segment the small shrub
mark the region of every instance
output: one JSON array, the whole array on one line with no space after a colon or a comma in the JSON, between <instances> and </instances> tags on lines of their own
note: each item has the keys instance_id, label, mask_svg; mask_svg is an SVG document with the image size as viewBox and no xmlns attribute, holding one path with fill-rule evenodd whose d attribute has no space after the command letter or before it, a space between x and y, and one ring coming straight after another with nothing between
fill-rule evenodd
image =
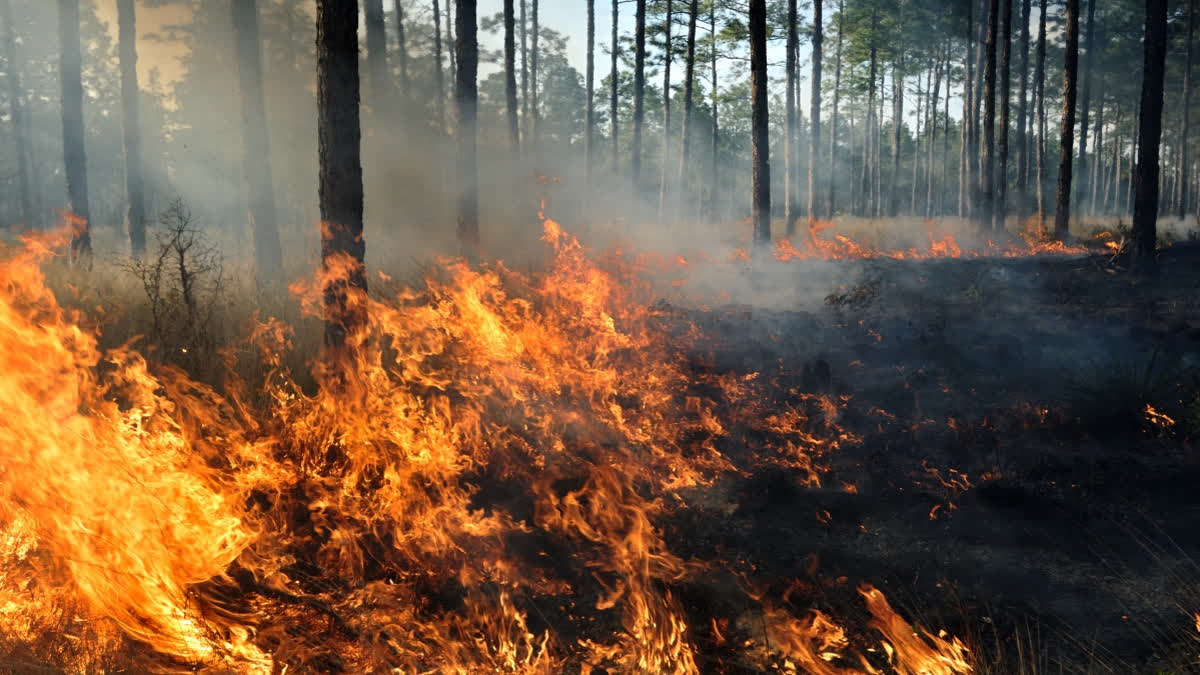
<instances>
[{"instance_id":1,"label":"small shrub","mask_svg":"<svg viewBox=\"0 0 1200 675\"><path fill-rule=\"evenodd\" d=\"M153 232L157 250L148 251L144 258L130 260L124 267L140 284L145 294L149 316L148 338L159 351L163 360L180 365L194 374L200 369L212 367L218 347L217 310L224 294L224 281L221 255L196 226L191 213L182 200L176 198L159 217L159 227Z\"/></svg>"},{"instance_id":2,"label":"small shrub","mask_svg":"<svg viewBox=\"0 0 1200 675\"><path fill-rule=\"evenodd\" d=\"M1151 419L1147 413L1148 407L1161 411L1170 401L1171 393L1182 374L1180 364L1161 357L1157 350L1142 358L1121 354L1114 350L1108 362L1093 364L1082 374L1069 383L1073 406L1080 419L1089 427L1113 431L1137 429L1159 433L1164 430L1160 420Z\"/></svg>"}]
</instances>

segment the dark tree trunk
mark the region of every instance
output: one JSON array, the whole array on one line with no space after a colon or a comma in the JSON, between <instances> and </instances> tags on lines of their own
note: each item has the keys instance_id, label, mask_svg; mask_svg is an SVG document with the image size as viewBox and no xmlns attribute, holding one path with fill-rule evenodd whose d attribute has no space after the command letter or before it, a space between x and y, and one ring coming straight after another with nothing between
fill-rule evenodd
<instances>
[{"instance_id":1,"label":"dark tree trunk","mask_svg":"<svg viewBox=\"0 0 1200 675\"><path fill-rule=\"evenodd\" d=\"M837 173L836 169L837 151L837 135L839 119L840 90L842 69L843 23L844 0L839 0L838 19L838 37L835 55L835 75L830 133L829 163L828 167L829 181L829 194L826 210L832 220L836 212L836 195Z\"/></svg>"},{"instance_id":2,"label":"dark tree trunk","mask_svg":"<svg viewBox=\"0 0 1200 675\"><path fill-rule=\"evenodd\" d=\"M1001 37L1000 112L998 151L999 164L996 184L996 197L994 206L993 229L1000 230L1004 229L1007 212L1007 197L1009 150L1010 97L1011 73L1012 5L1012 0L1004 0L1002 9L1003 17L1003 27Z\"/></svg>"},{"instance_id":3,"label":"dark tree trunk","mask_svg":"<svg viewBox=\"0 0 1200 675\"><path fill-rule=\"evenodd\" d=\"M903 120L904 81L902 73L902 64L893 62L892 71L893 84L892 89L893 125L891 141L892 158L888 190L888 216L893 217L898 216L900 199L898 186L900 167L900 153L901 131Z\"/></svg>"},{"instance_id":4,"label":"dark tree trunk","mask_svg":"<svg viewBox=\"0 0 1200 675\"><path fill-rule=\"evenodd\" d=\"M394 0L394 6L398 44L397 51L400 69L400 82L401 94L406 97L410 94L410 85L408 67L408 54L407 49L404 8L402 0Z\"/></svg>"},{"instance_id":5,"label":"dark tree trunk","mask_svg":"<svg viewBox=\"0 0 1200 675\"><path fill-rule=\"evenodd\" d=\"M529 141L531 128L530 123L529 76L529 60L527 30L527 0L520 0L520 15L519 19L520 29L521 75L521 124L522 136L526 145Z\"/></svg>"},{"instance_id":6,"label":"dark tree trunk","mask_svg":"<svg viewBox=\"0 0 1200 675\"><path fill-rule=\"evenodd\" d=\"M942 177L940 191L938 215L944 215L948 212L946 196L949 184L950 129L950 117L951 57L950 40L948 37L945 51L946 55L944 65L947 73L946 82L946 95L944 99L944 108L943 121L944 127L942 161Z\"/></svg>"},{"instance_id":7,"label":"dark tree trunk","mask_svg":"<svg viewBox=\"0 0 1200 675\"><path fill-rule=\"evenodd\" d=\"M867 210L872 201L872 185L873 149L878 135L875 124L876 116L875 105L877 78L877 59L878 53L875 41L878 25L877 12L872 12L872 26L870 40L868 86L868 97L867 114L864 123L864 136L863 159L860 187L860 198L861 202L860 215L868 215Z\"/></svg>"},{"instance_id":8,"label":"dark tree trunk","mask_svg":"<svg viewBox=\"0 0 1200 675\"><path fill-rule=\"evenodd\" d=\"M371 106L376 126L380 126L386 118L392 99L392 81L387 59L387 43L383 5L382 0L364 0L367 57L371 89Z\"/></svg>"},{"instance_id":9,"label":"dark tree trunk","mask_svg":"<svg viewBox=\"0 0 1200 675\"><path fill-rule=\"evenodd\" d=\"M635 196L641 194L642 146L642 142L644 118L645 48L646 0L636 0L635 54L634 95L631 179Z\"/></svg>"},{"instance_id":10,"label":"dark tree trunk","mask_svg":"<svg viewBox=\"0 0 1200 675\"><path fill-rule=\"evenodd\" d=\"M1156 268L1156 222L1158 210L1159 149L1162 127L1167 28L1167 0L1146 0L1146 22L1144 46L1144 73L1140 107L1139 146L1136 170L1134 212L1132 226L1131 259L1136 270L1152 273Z\"/></svg>"},{"instance_id":11,"label":"dark tree trunk","mask_svg":"<svg viewBox=\"0 0 1200 675\"><path fill-rule=\"evenodd\" d=\"M1027 208L1027 190L1030 162L1029 141L1030 137L1028 120L1032 117L1029 113L1028 94L1030 35L1029 23L1031 18L1031 0L1022 0L1019 38L1020 42L1019 91L1016 137L1017 162L1016 171L1016 197L1018 214L1022 216Z\"/></svg>"},{"instance_id":12,"label":"dark tree trunk","mask_svg":"<svg viewBox=\"0 0 1200 675\"><path fill-rule=\"evenodd\" d=\"M58 23L61 53L60 74L64 158L69 207L75 221L72 225L71 260L89 265L92 252L85 145L85 134L83 117L82 60L79 35L80 23L79 0L58 0Z\"/></svg>"},{"instance_id":13,"label":"dark tree trunk","mask_svg":"<svg viewBox=\"0 0 1200 675\"><path fill-rule=\"evenodd\" d=\"M979 222L995 229L995 177L994 173L995 165L997 46L999 11L1000 0L988 0L988 13L985 43L984 90L983 95L983 141L982 172L980 182L980 191L981 201L979 213Z\"/></svg>"},{"instance_id":14,"label":"dark tree trunk","mask_svg":"<svg viewBox=\"0 0 1200 675\"><path fill-rule=\"evenodd\" d=\"M456 39L453 16L455 7L452 6L453 0L445 0L446 4L444 13L446 22L445 38L449 61L449 71L450 79L453 83L457 81L457 62Z\"/></svg>"},{"instance_id":15,"label":"dark tree trunk","mask_svg":"<svg viewBox=\"0 0 1200 675\"><path fill-rule=\"evenodd\" d=\"M146 228L144 204L144 187L141 156L141 141L139 123L139 92L137 76L136 23L134 0L118 0L119 58L121 75L122 123L126 176L126 220L133 257L142 257L146 247Z\"/></svg>"},{"instance_id":16,"label":"dark tree trunk","mask_svg":"<svg viewBox=\"0 0 1200 675\"><path fill-rule=\"evenodd\" d=\"M771 201L770 190L768 90L769 84L767 73L767 28L765 0L749 0L749 28L751 71L752 124L752 219L754 226L754 242L763 247L769 246L771 239Z\"/></svg>"},{"instance_id":17,"label":"dark tree trunk","mask_svg":"<svg viewBox=\"0 0 1200 675\"><path fill-rule=\"evenodd\" d=\"M719 112L718 63L716 45L717 28L716 17L716 3L711 1L709 9L710 28L713 47L710 58L712 122L711 129L711 145L710 208L712 222L718 222L720 218L719 183Z\"/></svg>"},{"instance_id":18,"label":"dark tree trunk","mask_svg":"<svg viewBox=\"0 0 1200 675\"><path fill-rule=\"evenodd\" d=\"M810 140L808 164L808 217L811 221L820 216L817 197L819 178L817 174L817 167L820 149L821 111L822 49L824 39L822 9L822 0L814 0L813 9L812 58L812 85L810 123Z\"/></svg>"},{"instance_id":19,"label":"dark tree trunk","mask_svg":"<svg viewBox=\"0 0 1200 675\"><path fill-rule=\"evenodd\" d=\"M966 7L965 72L964 81L962 133L960 151L958 214L961 219L971 216L972 207L973 171L975 149L974 142L974 96L975 67L974 60L974 21L973 16L974 0L968 0Z\"/></svg>"},{"instance_id":20,"label":"dark tree trunk","mask_svg":"<svg viewBox=\"0 0 1200 675\"><path fill-rule=\"evenodd\" d=\"M34 215L31 196L29 158L27 147L29 141L24 120L25 114L15 44L15 29L10 0L0 0L0 19L4 24L4 43L6 67L6 75L10 112L17 163L17 172L19 192L20 215L24 226L32 227Z\"/></svg>"},{"instance_id":21,"label":"dark tree trunk","mask_svg":"<svg viewBox=\"0 0 1200 675\"><path fill-rule=\"evenodd\" d=\"M514 156L518 156L520 145L519 116L517 96L515 21L514 0L504 0L503 8L506 108L510 146ZM590 161L592 120L592 59L593 55L591 44L592 33L589 32L588 71L588 106L587 113L588 119L587 152ZM594 0L588 0L589 16L590 20ZM594 22L589 22L589 28L594 28Z\"/></svg>"},{"instance_id":22,"label":"dark tree trunk","mask_svg":"<svg viewBox=\"0 0 1200 675\"><path fill-rule=\"evenodd\" d=\"M1037 124L1036 151L1036 203L1039 220L1045 220L1045 192L1047 119L1045 103L1046 22L1047 0L1040 0L1039 30L1037 39L1035 77L1035 92Z\"/></svg>"},{"instance_id":23,"label":"dark tree trunk","mask_svg":"<svg viewBox=\"0 0 1200 675\"><path fill-rule=\"evenodd\" d=\"M664 23L664 46L663 115L662 162L661 160L658 208L658 222L663 222L665 214L667 192L668 188L668 167L670 163L671 126L670 101L671 68L673 52L672 47L672 35L673 5L672 0L666 0L666 19Z\"/></svg>"},{"instance_id":24,"label":"dark tree trunk","mask_svg":"<svg viewBox=\"0 0 1200 675\"><path fill-rule=\"evenodd\" d=\"M942 58L939 54L935 67L934 83L929 110L927 114L927 127L926 170L925 185L926 189L924 214L927 219L933 217L933 208L935 176L934 157L936 143L937 139L938 119L937 115L943 71L942 64Z\"/></svg>"},{"instance_id":25,"label":"dark tree trunk","mask_svg":"<svg viewBox=\"0 0 1200 675\"><path fill-rule=\"evenodd\" d=\"M586 12L587 16L587 34L585 86L586 90L585 119L585 186L590 184L593 161L594 143L595 105L595 0L587 0ZM506 0L506 5L511 15L512 0ZM513 96L515 102L515 81L514 79ZM513 110L515 116L515 104Z\"/></svg>"},{"instance_id":26,"label":"dark tree trunk","mask_svg":"<svg viewBox=\"0 0 1200 675\"><path fill-rule=\"evenodd\" d=\"M677 181L677 191L679 202L681 204L687 191L688 175L687 171L691 157L691 141L694 105L695 71L695 52L699 4L699 0L691 0L689 8L689 17L685 67L684 95L683 99L684 107L679 166Z\"/></svg>"},{"instance_id":27,"label":"dark tree trunk","mask_svg":"<svg viewBox=\"0 0 1200 675\"><path fill-rule=\"evenodd\" d=\"M1091 169L1091 176L1089 181L1090 195L1088 202L1088 210L1089 214L1095 214L1098 194L1098 189L1103 176L1104 111L1105 107L1104 97L1102 95L1098 102L1096 120L1094 132L1094 158ZM1103 91L1103 77L1100 84Z\"/></svg>"},{"instance_id":28,"label":"dark tree trunk","mask_svg":"<svg viewBox=\"0 0 1200 675\"><path fill-rule=\"evenodd\" d=\"M1074 172L1079 177L1073 183L1076 194L1073 199L1075 205L1082 208L1087 190L1088 168L1088 155L1087 155L1093 71L1095 36L1095 0L1088 0L1087 18L1088 22L1085 47L1085 58L1083 80L1082 104L1080 118L1080 132L1078 166Z\"/></svg>"},{"instance_id":29,"label":"dark tree trunk","mask_svg":"<svg viewBox=\"0 0 1200 675\"><path fill-rule=\"evenodd\" d=\"M612 162L612 171L617 171L619 164L619 122L618 118L619 88L619 0L613 0L612 5L610 93L610 123Z\"/></svg>"},{"instance_id":30,"label":"dark tree trunk","mask_svg":"<svg viewBox=\"0 0 1200 675\"><path fill-rule=\"evenodd\" d=\"M269 145L265 106L257 9L255 0L233 0L232 9L242 107L244 164L246 177L247 199L254 240L256 264L260 282L269 283L282 283L282 256L277 222L272 173L269 158Z\"/></svg>"},{"instance_id":31,"label":"dark tree trunk","mask_svg":"<svg viewBox=\"0 0 1200 675\"><path fill-rule=\"evenodd\" d=\"M458 0L456 7L458 32L455 43L455 49L457 53L456 96L458 122L457 145L457 175L459 183L458 237L463 254L471 258L477 257L480 245L477 152L477 125L478 97L477 84L478 56L476 0ZM537 5L535 1L535 18Z\"/></svg>"},{"instance_id":32,"label":"dark tree trunk","mask_svg":"<svg viewBox=\"0 0 1200 675\"><path fill-rule=\"evenodd\" d=\"M540 37L539 0L532 0L531 9L530 82L530 90L531 100L530 105L531 123L530 142L536 155L539 138L540 106L539 101L539 57L540 49L539 45Z\"/></svg>"},{"instance_id":33,"label":"dark tree trunk","mask_svg":"<svg viewBox=\"0 0 1200 675\"><path fill-rule=\"evenodd\" d=\"M1181 157L1179 177L1177 218L1182 219L1186 216L1190 198L1189 191L1190 186L1189 173L1191 169L1189 155L1190 130L1191 92L1191 75L1193 55L1194 21L1194 0L1187 0L1187 26L1184 73L1182 91L1182 106L1179 136L1181 145Z\"/></svg>"},{"instance_id":34,"label":"dark tree trunk","mask_svg":"<svg viewBox=\"0 0 1200 675\"><path fill-rule=\"evenodd\" d=\"M439 134L444 133L446 128L445 100L446 95L443 69L441 19L439 0L433 0L432 4L434 31L434 64L435 100L435 126Z\"/></svg>"},{"instance_id":35,"label":"dark tree trunk","mask_svg":"<svg viewBox=\"0 0 1200 675\"><path fill-rule=\"evenodd\" d=\"M784 188L786 236L790 237L794 235L799 217L799 207L797 189L799 167L797 159L796 145L798 141L797 99L798 18L797 0L787 0L785 83Z\"/></svg>"},{"instance_id":36,"label":"dark tree trunk","mask_svg":"<svg viewBox=\"0 0 1200 675\"><path fill-rule=\"evenodd\" d=\"M1068 239L1071 208L1072 182L1072 170L1076 99L1079 41L1079 0L1066 0L1067 10L1062 120L1060 127L1060 157L1056 198L1055 237L1060 240Z\"/></svg>"},{"instance_id":37,"label":"dark tree trunk","mask_svg":"<svg viewBox=\"0 0 1200 675\"><path fill-rule=\"evenodd\" d=\"M364 264L365 244L363 237L363 190L361 160L361 133L359 103L358 14L356 4L332 0L317 0L317 92L318 114L319 194L322 228L322 264L327 272L347 270L332 276L325 289L325 344L333 350L341 350L362 331L366 324L366 299L367 283Z\"/></svg>"}]
</instances>

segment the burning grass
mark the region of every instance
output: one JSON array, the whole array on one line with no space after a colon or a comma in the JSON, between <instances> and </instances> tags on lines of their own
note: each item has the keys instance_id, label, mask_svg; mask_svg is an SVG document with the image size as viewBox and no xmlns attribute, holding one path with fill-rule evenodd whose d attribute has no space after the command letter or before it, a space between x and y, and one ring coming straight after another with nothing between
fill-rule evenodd
<instances>
[{"instance_id":1,"label":"burning grass","mask_svg":"<svg viewBox=\"0 0 1200 675\"><path fill-rule=\"evenodd\" d=\"M794 563L795 550L816 551L814 528L872 530L870 519L844 515L846 501L895 477L879 477L862 459L881 438L915 441L942 432L920 401L897 414L842 387L825 361L787 366L772 353L731 364L717 324L739 320L737 312L690 312L660 301L661 262L619 254L594 256L552 221L544 221L547 267L537 274L443 259L413 286L378 278L366 303L371 324L352 346L350 362L303 364L304 322L321 315L321 280L292 286L308 320L255 319L245 337L228 345L206 384L128 345L105 350L95 319L61 304L44 277L63 241L32 238L0 254L0 398L12 412L0 426L8 452L0 460L0 641L12 670L34 662L73 671L104 668L446 672L690 672L963 673L978 667L977 648L941 631L944 620L915 625L896 612L879 589ZM915 520L940 527L980 483L995 483L995 472L959 470L942 458L914 461L907 486L930 497ZM840 317L872 349L884 349L893 334ZM999 434L995 420L961 422L955 437L979 440ZM868 302L844 303L839 311L880 311L892 289L879 280ZM899 367L905 390L915 398L929 376ZM1049 416L1043 411L1019 423L1037 427ZM786 540L788 556L769 554L777 540ZM781 496L817 510L779 507Z\"/></svg>"}]
</instances>

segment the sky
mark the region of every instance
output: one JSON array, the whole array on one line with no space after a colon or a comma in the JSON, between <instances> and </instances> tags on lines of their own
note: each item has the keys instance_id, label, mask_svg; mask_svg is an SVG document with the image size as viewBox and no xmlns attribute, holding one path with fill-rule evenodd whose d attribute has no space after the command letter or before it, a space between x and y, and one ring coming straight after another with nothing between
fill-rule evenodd
<instances>
[{"instance_id":1,"label":"sky","mask_svg":"<svg viewBox=\"0 0 1200 675\"><path fill-rule=\"evenodd\" d=\"M144 39L146 35L158 31L165 22L179 23L181 10L174 8L148 8L138 1L139 65L139 80L145 84L152 69L158 70L164 82L168 84L181 74L180 62L187 56L184 47ZM586 64L586 3L582 0L541 0L539 4L540 23L568 36L568 60L582 74ZM611 36L611 0L596 0L596 53L597 83L607 75L609 69L607 51ZM108 23L113 40L117 39L116 0L95 0L99 17ZM634 25L634 8L631 2L621 0L621 33L632 33ZM409 16L428 17L430 0L403 0ZM479 0L478 15L484 17L499 13L503 7L503 0ZM480 32L480 39L482 48L497 50L502 47L502 35ZM801 63L807 63L809 52L806 39L802 36ZM783 50L777 46L770 55L772 62L782 62ZM806 85L801 87L803 109L807 110L808 95ZM811 10L802 10L804 21L811 21ZM390 13L392 0L384 0L385 7ZM527 0L527 11L531 11L532 0ZM826 22L832 13L831 9L826 11ZM807 70L801 74L802 82L806 79ZM682 8L687 6L680 0L677 4ZM489 72L485 65L480 74ZM274 0L259 0L266 3Z\"/></svg>"}]
</instances>

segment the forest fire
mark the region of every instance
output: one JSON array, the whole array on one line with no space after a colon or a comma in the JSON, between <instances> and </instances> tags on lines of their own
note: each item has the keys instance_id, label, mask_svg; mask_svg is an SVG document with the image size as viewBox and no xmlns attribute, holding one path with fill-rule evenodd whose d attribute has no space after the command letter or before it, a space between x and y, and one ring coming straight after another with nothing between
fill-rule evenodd
<instances>
[{"instance_id":1,"label":"forest fire","mask_svg":"<svg viewBox=\"0 0 1200 675\"><path fill-rule=\"evenodd\" d=\"M401 289L390 301L369 300L370 330L350 371L317 371L321 393L308 395L280 365L291 331L277 322L260 323L251 340L273 366L264 391L251 394L234 381L227 399L176 371L150 367L132 347L101 354L94 335L46 289L41 266L61 243L32 238L5 252L0 268L0 359L5 365L0 394L10 409L27 411L0 425L10 451L0 461L0 521L4 528L0 614L5 642L71 669L95 666L119 652L159 669L174 663L270 670L284 664L454 672L555 672L565 664L627 672L700 672L698 641L729 617L695 616L681 605L677 589L733 561L679 557L663 529L665 516L687 509L720 479L772 465L790 467L801 484L817 482L822 458L853 439L836 425L838 402L799 396L786 403L784 414L765 414L773 395L754 373L695 373L667 316L649 306L637 278L597 267L574 240L547 219L545 239L555 256L545 276L525 276L498 265L478 270L448 259L421 289ZM834 617L766 608L770 640L739 658L737 628L725 628L723 659L791 663L805 672L876 672L887 665L853 653ZM915 635L874 589L862 593L879 634L879 651L902 672L967 672L959 644ZM321 304L317 286L296 286L314 312Z\"/></svg>"}]
</instances>

